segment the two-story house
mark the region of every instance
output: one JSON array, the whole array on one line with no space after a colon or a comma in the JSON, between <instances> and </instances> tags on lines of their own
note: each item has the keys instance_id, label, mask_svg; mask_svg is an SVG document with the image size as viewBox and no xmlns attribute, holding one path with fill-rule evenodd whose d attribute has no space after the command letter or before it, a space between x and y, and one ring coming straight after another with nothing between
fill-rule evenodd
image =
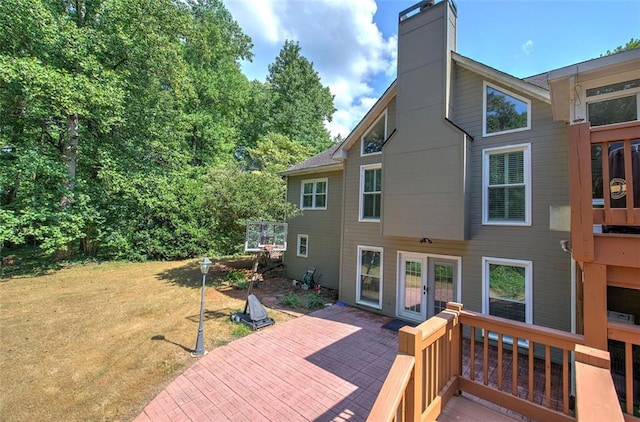
<instances>
[{"instance_id":1,"label":"two-story house","mask_svg":"<svg viewBox=\"0 0 640 422\"><path fill-rule=\"evenodd\" d=\"M610 123L611 110L626 106L624 119L637 121L640 87L640 50L600 59L590 82L584 86L568 67L522 80L456 53L456 7L452 1L424 1L399 14L397 78L341 144L287 170L288 201L298 204L304 213L289 220L289 248L284 257L290 278L300 278L309 266L317 269L322 285L338 289L341 302L419 323L440 312L448 301L463 302L466 309L565 331L580 331L582 306L579 272L571 254L569 216L570 194L568 126L577 119L603 119L600 124ZM640 320L640 298L636 291L624 297L621 312ZM583 97L577 106L576 95Z\"/></svg>"}]
</instances>

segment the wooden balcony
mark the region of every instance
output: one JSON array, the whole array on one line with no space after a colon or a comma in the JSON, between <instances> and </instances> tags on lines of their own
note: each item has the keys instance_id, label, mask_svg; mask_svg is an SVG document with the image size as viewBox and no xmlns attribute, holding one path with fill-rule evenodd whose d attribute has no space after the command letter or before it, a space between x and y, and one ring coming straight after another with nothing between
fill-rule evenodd
<instances>
[{"instance_id":1,"label":"wooden balcony","mask_svg":"<svg viewBox=\"0 0 640 422\"><path fill-rule=\"evenodd\" d=\"M639 421L631 415L633 409L629 406L624 407L627 414L623 414L611 374L608 352L584 346L583 336L479 314L462 310L462 304L449 303L446 310L415 327L404 327L399 332L399 352L369 416L369 421L436 421L445 409L447 414L456 414L456 409L447 405L451 398L462 393L499 404L503 408L534 420L626 421ZM614 324L611 329L615 337L623 340L627 349L640 342L639 338ZM627 394L633 398L632 369L627 369ZM575 378L575 408L572 404L572 378ZM528 370L522 371L523 362Z\"/></svg>"},{"instance_id":2,"label":"wooden balcony","mask_svg":"<svg viewBox=\"0 0 640 422\"><path fill-rule=\"evenodd\" d=\"M640 121L595 127L590 127L589 123L569 126L569 162L571 197L571 225L573 256L577 261L612 266L640 269ZM634 288L640 288L640 271L627 271L627 282L633 284Z\"/></svg>"}]
</instances>

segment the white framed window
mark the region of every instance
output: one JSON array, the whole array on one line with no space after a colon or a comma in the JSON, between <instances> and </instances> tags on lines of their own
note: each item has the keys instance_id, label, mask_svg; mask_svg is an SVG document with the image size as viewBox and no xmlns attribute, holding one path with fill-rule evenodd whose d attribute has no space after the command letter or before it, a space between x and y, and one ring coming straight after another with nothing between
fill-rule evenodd
<instances>
[{"instance_id":1,"label":"white framed window","mask_svg":"<svg viewBox=\"0 0 640 422\"><path fill-rule=\"evenodd\" d=\"M382 146L387 136L387 110L385 110L376 120L373 124L361 138L361 156L377 154L381 154Z\"/></svg>"},{"instance_id":2,"label":"white framed window","mask_svg":"<svg viewBox=\"0 0 640 422\"><path fill-rule=\"evenodd\" d=\"M483 313L489 315L505 318L529 324L533 324L533 286L533 261L500 258L482 257L483 270L482 275ZM525 339L519 339L518 343L519 347L529 347L529 341ZM497 340L497 334L490 332L488 337L493 340ZM504 336L504 341L512 344L512 337Z\"/></svg>"},{"instance_id":3,"label":"white framed window","mask_svg":"<svg viewBox=\"0 0 640 422\"><path fill-rule=\"evenodd\" d=\"M327 210L327 202L328 180L327 178L322 178L318 179L303 180L301 183L300 209L320 209Z\"/></svg>"},{"instance_id":4,"label":"white framed window","mask_svg":"<svg viewBox=\"0 0 640 422\"><path fill-rule=\"evenodd\" d=\"M531 101L526 98L502 88L499 88L485 81L483 84L483 137L496 135L531 129Z\"/></svg>"},{"instance_id":5,"label":"white framed window","mask_svg":"<svg viewBox=\"0 0 640 422\"><path fill-rule=\"evenodd\" d=\"M531 225L531 144L522 144L505 147L483 149L483 225Z\"/></svg>"},{"instance_id":6,"label":"white framed window","mask_svg":"<svg viewBox=\"0 0 640 422\"><path fill-rule=\"evenodd\" d=\"M382 197L381 192L381 186L382 166L380 162L376 164L364 165L360 167L359 221L364 222L379 222L381 213L381 201Z\"/></svg>"},{"instance_id":7,"label":"white framed window","mask_svg":"<svg viewBox=\"0 0 640 422\"><path fill-rule=\"evenodd\" d=\"M308 256L308 235L304 234L298 234L297 237L297 256L307 258Z\"/></svg>"},{"instance_id":8,"label":"white framed window","mask_svg":"<svg viewBox=\"0 0 640 422\"><path fill-rule=\"evenodd\" d=\"M500 258L483 257L483 313L491 315L531 324L533 320L532 292L533 266L532 261Z\"/></svg>"},{"instance_id":9,"label":"white framed window","mask_svg":"<svg viewBox=\"0 0 640 422\"><path fill-rule=\"evenodd\" d=\"M586 105L587 117L590 122L591 126L597 126L638 120L640 115L640 78L620 81L603 80L591 84L593 87L587 87L585 91L586 97Z\"/></svg>"},{"instance_id":10,"label":"white framed window","mask_svg":"<svg viewBox=\"0 0 640 422\"><path fill-rule=\"evenodd\" d=\"M383 247L363 246L359 245L357 249L358 254L357 265L356 303L371 307L378 309L382 309L383 268Z\"/></svg>"}]
</instances>

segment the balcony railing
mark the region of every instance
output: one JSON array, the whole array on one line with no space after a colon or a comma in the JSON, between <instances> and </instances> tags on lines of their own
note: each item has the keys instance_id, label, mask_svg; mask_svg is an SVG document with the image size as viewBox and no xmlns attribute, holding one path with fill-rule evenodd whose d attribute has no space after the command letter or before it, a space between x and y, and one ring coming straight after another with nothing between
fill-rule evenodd
<instances>
[{"instance_id":1,"label":"balcony railing","mask_svg":"<svg viewBox=\"0 0 640 422\"><path fill-rule=\"evenodd\" d=\"M570 357L575 350L582 371L575 372L577 386L586 386L598 380L599 397L593 398L594 390L577 388L576 411L581 420L589 420L588 407L594 401L602 405L606 420L621 421L623 417L606 363L608 353L584 347L582 336L462 310L462 304L449 303L446 310L416 327L403 327L399 332L399 356L394 363L369 416L369 421L433 421L437 418L451 396L462 391L537 420L575 420L570 404L570 382L573 369ZM559 382L561 394L552 393ZM527 363L523 374L520 362ZM557 381L552 385L553 376Z\"/></svg>"},{"instance_id":2,"label":"balcony railing","mask_svg":"<svg viewBox=\"0 0 640 422\"><path fill-rule=\"evenodd\" d=\"M612 367L611 371L614 379L614 383L620 400L623 404L623 411L628 415L640 415L640 326L613 322L608 322L608 328L609 350L611 354Z\"/></svg>"},{"instance_id":3,"label":"balcony railing","mask_svg":"<svg viewBox=\"0 0 640 422\"><path fill-rule=\"evenodd\" d=\"M571 126L569 134L569 161L571 200L571 224L573 255L577 261L636 268L640 266L640 249L637 245L640 238L640 123L636 121L590 128L589 122ZM594 236L594 225L601 228L602 234L597 230Z\"/></svg>"}]
</instances>

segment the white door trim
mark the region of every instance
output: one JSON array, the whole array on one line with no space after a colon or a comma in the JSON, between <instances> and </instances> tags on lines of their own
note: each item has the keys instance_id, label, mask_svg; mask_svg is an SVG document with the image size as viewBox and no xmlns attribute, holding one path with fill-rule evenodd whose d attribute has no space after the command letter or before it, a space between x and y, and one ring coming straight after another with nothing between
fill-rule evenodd
<instances>
[{"instance_id":1,"label":"white door trim","mask_svg":"<svg viewBox=\"0 0 640 422\"><path fill-rule=\"evenodd\" d=\"M429 265L431 259L455 261L456 269L455 292L455 301L462 303L462 256L457 256L415 252L398 250L396 265L397 269L396 294L396 316L402 318L406 318L421 322L425 319L419 320L414 319L402 314L402 293L401 289L402 265L402 261L403 257L411 257L415 259L419 259L423 261L423 283L429 283ZM425 313L423 318L429 318L429 313L433 308L433 303L429 303L429 301L433 302L433 298L432 294L427 294L427 306L425 306Z\"/></svg>"}]
</instances>

